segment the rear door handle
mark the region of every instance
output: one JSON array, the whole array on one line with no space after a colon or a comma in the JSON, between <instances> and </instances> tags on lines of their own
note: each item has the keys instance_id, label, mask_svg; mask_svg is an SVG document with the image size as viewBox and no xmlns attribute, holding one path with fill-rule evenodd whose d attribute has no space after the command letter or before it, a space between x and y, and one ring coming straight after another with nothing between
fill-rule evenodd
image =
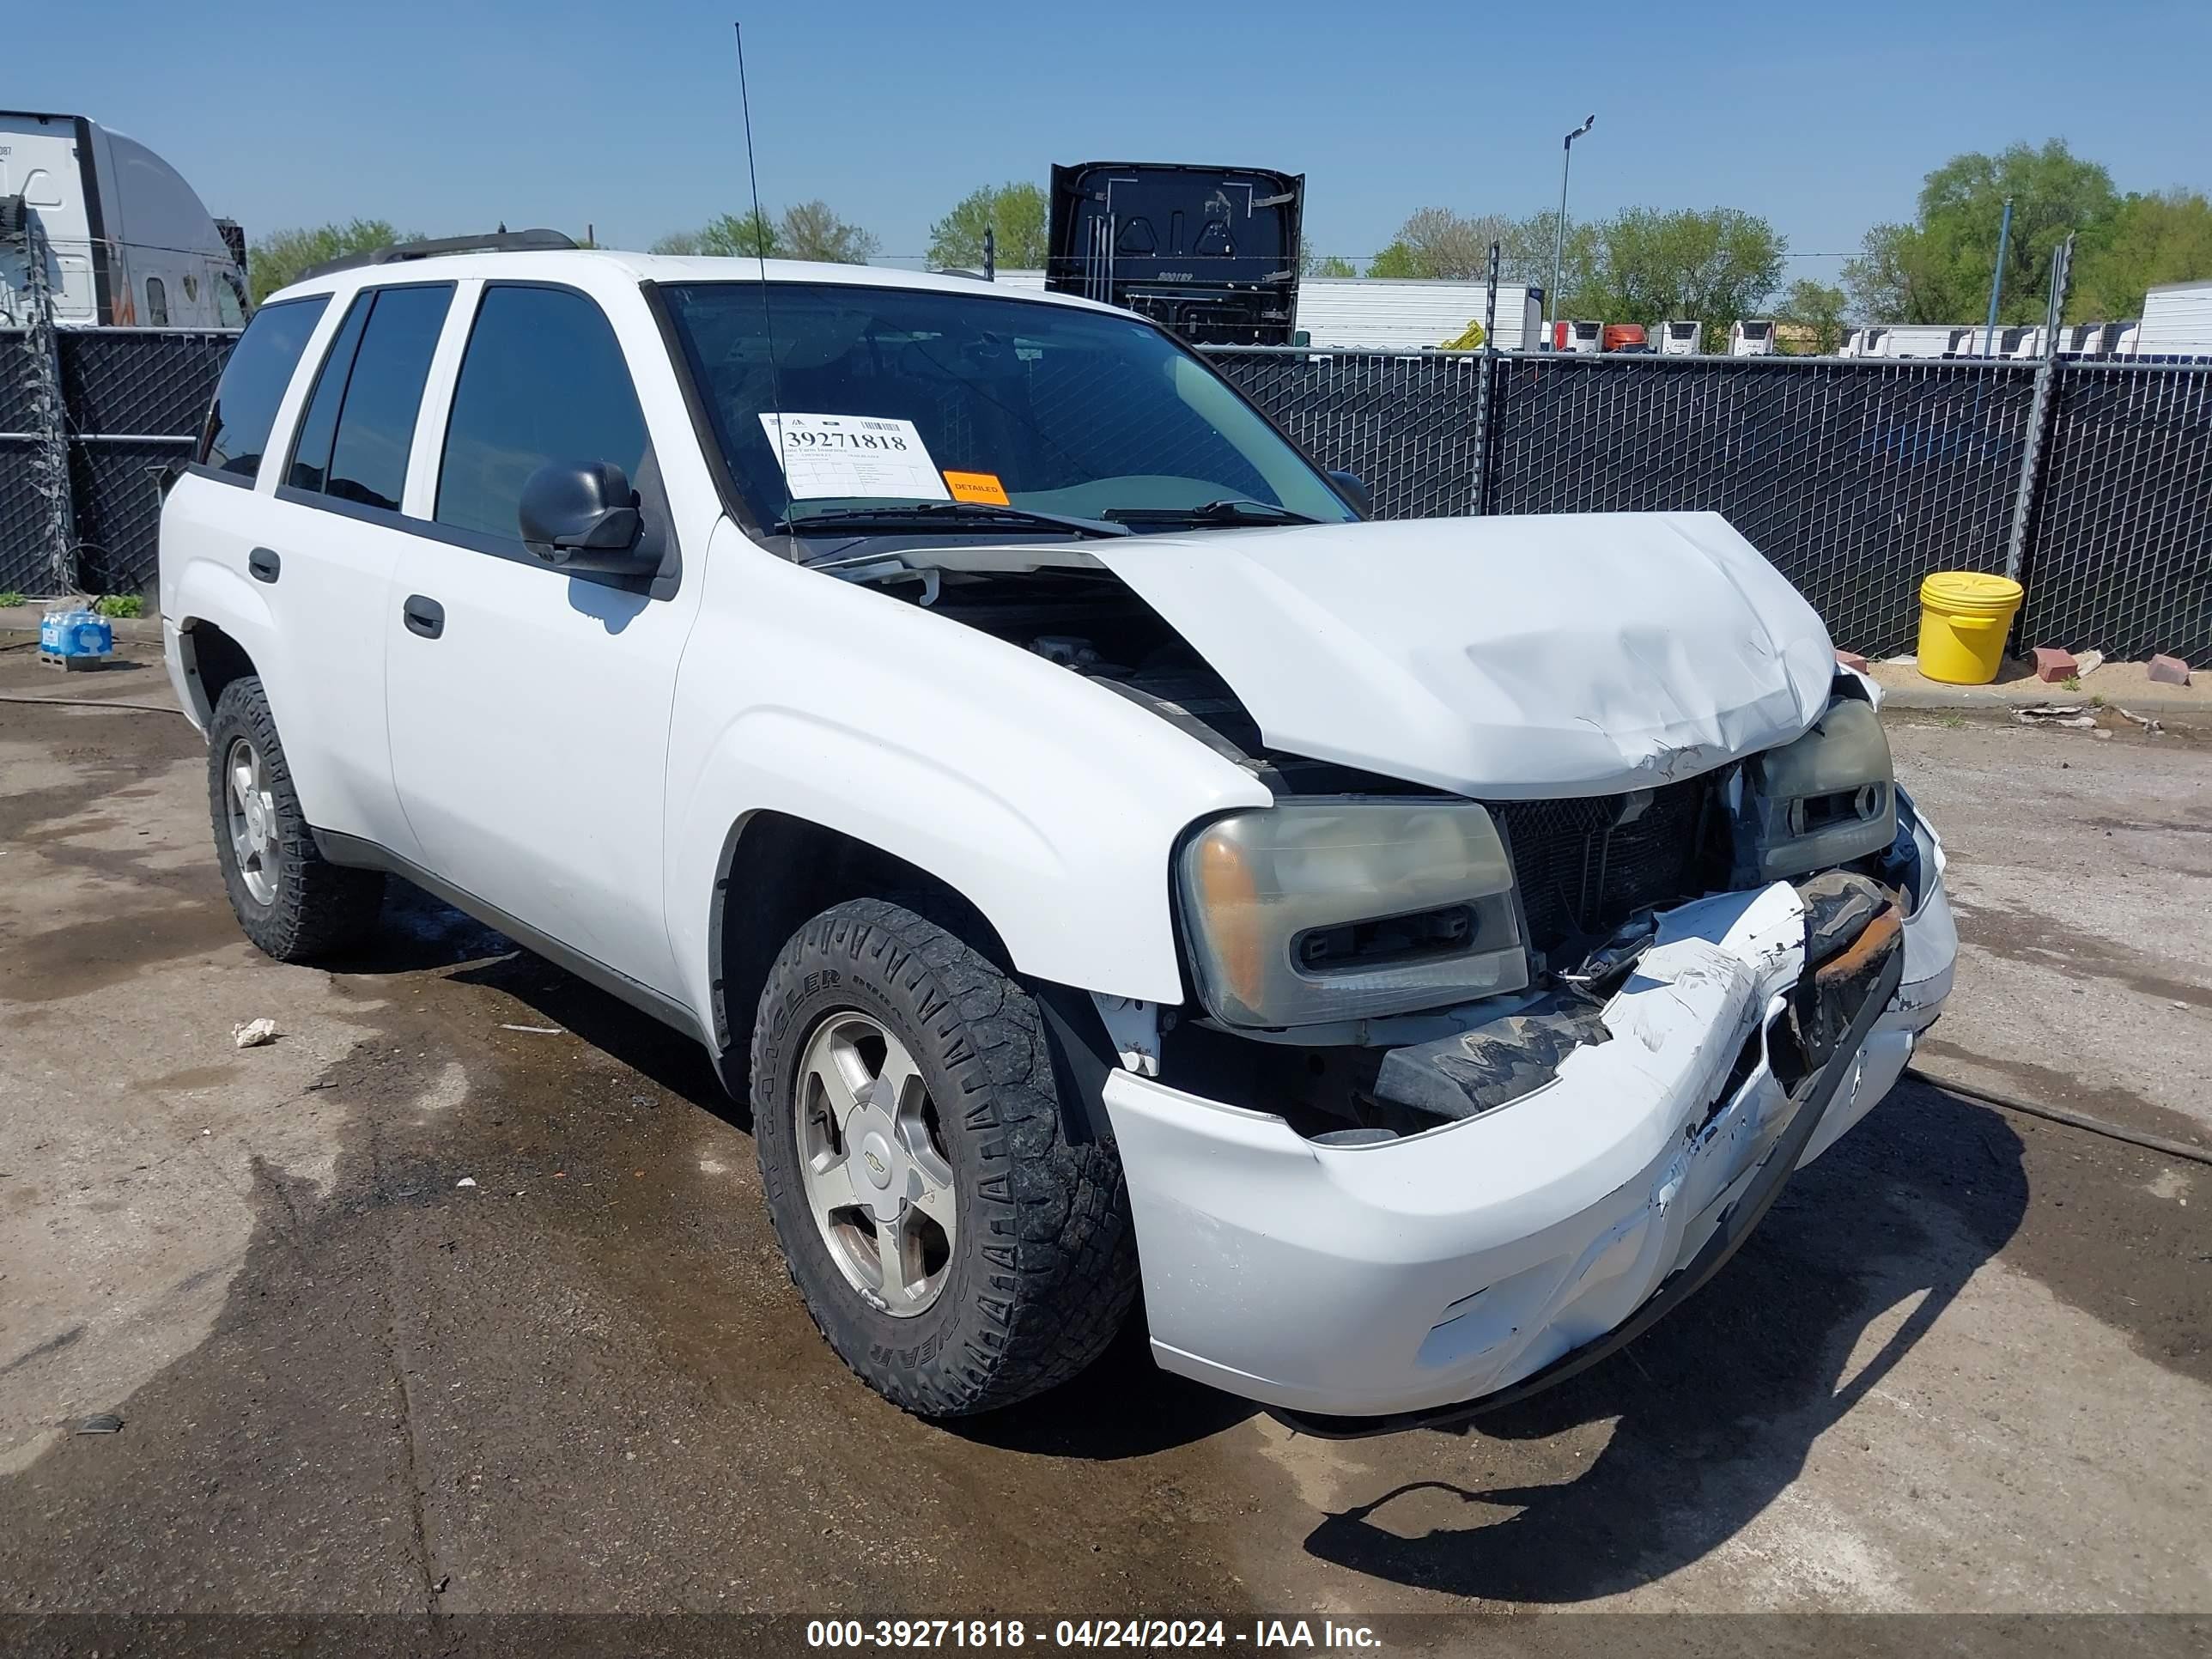
<instances>
[{"instance_id":1,"label":"rear door handle","mask_svg":"<svg viewBox=\"0 0 2212 1659\"><path fill-rule=\"evenodd\" d=\"M250 551L247 561L249 572L256 579L265 583L274 584L278 580L281 571L281 558L274 550L263 547L256 547Z\"/></svg>"},{"instance_id":2,"label":"rear door handle","mask_svg":"<svg viewBox=\"0 0 2212 1659\"><path fill-rule=\"evenodd\" d=\"M441 605L431 599L416 594L407 597L403 606L404 621L409 630L423 638L436 639L441 635L445 620L445 614Z\"/></svg>"}]
</instances>

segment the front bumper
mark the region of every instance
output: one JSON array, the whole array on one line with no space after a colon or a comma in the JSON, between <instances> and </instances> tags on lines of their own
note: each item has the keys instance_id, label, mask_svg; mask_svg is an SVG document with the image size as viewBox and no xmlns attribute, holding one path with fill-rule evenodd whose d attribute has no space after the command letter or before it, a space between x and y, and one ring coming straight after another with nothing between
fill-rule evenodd
<instances>
[{"instance_id":1,"label":"front bumper","mask_svg":"<svg viewBox=\"0 0 2212 1659\"><path fill-rule=\"evenodd\" d=\"M1805 910L1789 884L1703 899L1662 916L1658 938L1602 1015L1613 1040L1575 1049L1545 1086L1496 1110L1385 1144L1332 1146L1302 1139L1280 1117L1194 1096L1124 1071L1103 1090L1131 1192L1154 1356L1163 1367L1297 1414L1377 1419L1477 1404L1534 1377L1630 1322L1719 1244L1724 1257L1790 1170L1818 1155L1890 1090L1948 990L1955 939L1936 861L1929 861L1921 905L1906 919L1895 993L1867 1007L1849 1042L1792 1092L1777 1075L1765 1038L1805 968Z\"/></svg>"}]
</instances>

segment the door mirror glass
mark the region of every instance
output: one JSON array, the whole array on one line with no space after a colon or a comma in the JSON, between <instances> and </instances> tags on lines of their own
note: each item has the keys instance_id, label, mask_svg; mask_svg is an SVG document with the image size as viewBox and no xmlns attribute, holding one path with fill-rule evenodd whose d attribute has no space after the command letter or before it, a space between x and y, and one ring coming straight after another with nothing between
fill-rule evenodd
<instances>
[{"instance_id":1,"label":"door mirror glass","mask_svg":"<svg viewBox=\"0 0 2212 1659\"><path fill-rule=\"evenodd\" d=\"M622 467L607 462L550 462L536 469L525 482L517 512L521 538L531 551L544 562L567 569L611 574L650 574L659 567L658 556L638 550L642 523L636 495Z\"/></svg>"}]
</instances>

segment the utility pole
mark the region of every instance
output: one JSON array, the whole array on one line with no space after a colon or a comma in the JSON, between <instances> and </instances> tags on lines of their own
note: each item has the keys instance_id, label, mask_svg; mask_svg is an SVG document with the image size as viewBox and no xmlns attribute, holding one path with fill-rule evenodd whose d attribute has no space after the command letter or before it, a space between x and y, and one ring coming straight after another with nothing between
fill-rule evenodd
<instances>
[{"instance_id":1,"label":"utility pole","mask_svg":"<svg viewBox=\"0 0 2212 1659\"><path fill-rule=\"evenodd\" d=\"M995 282L995 230L994 226L987 225L984 231L983 242L983 274L986 281Z\"/></svg>"},{"instance_id":2,"label":"utility pole","mask_svg":"<svg viewBox=\"0 0 2212 1659\"><path fill-rule=\"evenodd\" d=\"M1985 331L1983 355L1986 358L1993 354L1994 332L1998 322L2004 265L2008 245L2009 228L2013 215L2014 198L2008 197L2004 199L1996 259L1993 275Z\"/></svg>"},{"instance_id":3,"label":"utility pole","mask_svg":"<svg viewBox=\"0 0 2212 1659\"><path fill-rule=\"evenodd\" d=\"M1554 280L1547 296L1547 324L1557 322L1558 290L1563 279L1564 246L1572 143L1577 138L1588 133L1594 125L1595 113L1587 117L1582 126L1566 134L1564 140L1561 193L1557 227ZM1555 330L1547 326L1545 347L1551 349L1554 344Z\"/></svg>"}]
</instances>

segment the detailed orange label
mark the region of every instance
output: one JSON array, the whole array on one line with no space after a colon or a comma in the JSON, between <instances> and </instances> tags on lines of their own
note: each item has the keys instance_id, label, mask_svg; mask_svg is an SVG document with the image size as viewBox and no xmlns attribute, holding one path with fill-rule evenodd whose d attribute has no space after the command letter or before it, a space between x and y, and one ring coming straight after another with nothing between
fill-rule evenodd
<instances>
[{"instance_id":1,"label":"detailed orange label","mask_svg":"<svg viewBox=\"0 0 2212 1659\"><path fill-rule=\"evenodd\" d=\"M955 501L995 505L1011 505L1009 498L997 474L945 470L943 475Z\"/></svg>"}]
</instances>

